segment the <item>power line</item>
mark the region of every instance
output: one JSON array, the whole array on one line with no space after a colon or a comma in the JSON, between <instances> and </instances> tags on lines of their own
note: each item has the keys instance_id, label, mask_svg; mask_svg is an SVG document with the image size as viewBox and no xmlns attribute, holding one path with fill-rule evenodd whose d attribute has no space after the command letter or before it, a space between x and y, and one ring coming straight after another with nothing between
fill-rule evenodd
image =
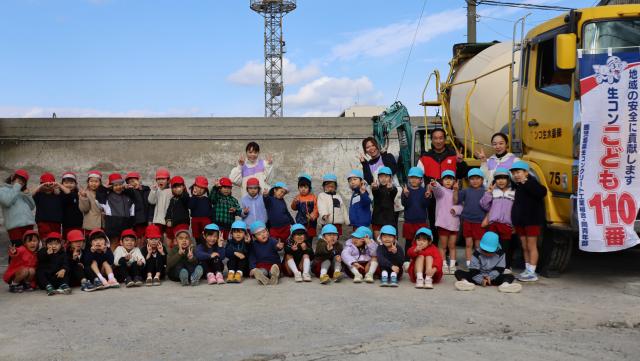
<instances>
[{"instance_id":1,"label":"power line","mask_svg":"<svg viewBox=\"0 0 640 361\"><path fill-rule=\"evenodd\" d=\"M551 5L544 5L524 3L518 3L502 1L490 0L467 0L467 2L475 2L476 5L480 5L499 6L530 9L540 10L561 11L569 11L575 8L564 7Z\"/></svg>"},{"instance_id":2,"label":"power line","mask_svg":"<svg viewBox=\"0 0 640 361\"><path fill-rule=\"evenodd\" d=\"M427 0L424 0L422 8L419 19L418 20L416 28L408 55L405 63L401 77L400 83L396 94L395 101L397 101L405 76L408 65L415 43L417 35L418 32L420 27L425 8L426 8Z\"/></svg>"}]
</instances>

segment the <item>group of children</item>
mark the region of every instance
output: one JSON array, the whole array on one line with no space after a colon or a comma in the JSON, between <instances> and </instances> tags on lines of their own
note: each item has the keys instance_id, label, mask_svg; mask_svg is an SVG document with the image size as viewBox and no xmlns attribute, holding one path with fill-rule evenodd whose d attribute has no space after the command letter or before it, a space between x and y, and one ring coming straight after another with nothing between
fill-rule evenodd
<instances>
[{"instance_id":1,"label":"group of children","mask_svg":"<svg viewBox=\"0 0 640 361\"><path fill-rule=\"evenodd\" d=\"M446 274L456 275L456 289L469 291L475 285L499 285L502 292L518 292L521 286L513 280L536 281L537 243L544 215L543 200L547 189L529 175L529 165L522 161L515 162L510 169L496 168L491 184L485 188L484 173L478 168L468 172L468 187L462 189L452 170L443 170L440 179L424 184L424 171L417 167L409 169L407 186L396 186L390 167L381 166L372 185L364 181L362 170L353 170L346 178L352 194L346 202L338 192L338 177L332 173L322 176L322 191L316 196L312 191L312 177L304 173L298 177L298 193L288 205L284 199L290 188L281 181L268 186L271 162L258 159L259 146L252 142L246 148L247 160L241 159L233 178L220 178L210 187L206 177L198 176L188 189L181 176L171 177L167 169L158 169L153 187L142 185L139 172L109 174L106 186L99 171L88 172L86 189L79 187L76 173L66 172L57 183L53 174L45 173L40 178L40 185L31 193L26 186L29 176L25 170L17 170L0 188L0 200L11 243L9 251L10 265L4 277L12 292L30 290L37 285L51 295L71 292L70 286L79 285L85 291L116 287L123 283L127 287L159 285L165 276L184 285L197 285L204 277L208 284L237 283L250 274L262 284L276 284L281 273L294 277L296 282L309 282L313 271L323 284L340 281L345 273L356 282L374 283L374 277L380 278L382 286L395 287L404 271L417 288L431 288ZM524 272L514 277L511 273L511 239L515 232L521 239L526 265ZM406 251L398 244L397 219L394 203L399 192L404 210L404 223L402 229ZM465 240L466 272L456 265L456 243L460 229ZM239 202L232 194L233 184L243 184L243 195ZM428 225L430 202L435 202L435 225ZM350 237L343 243L339 240L343 233Z\"/></svg>"}]
</instances>

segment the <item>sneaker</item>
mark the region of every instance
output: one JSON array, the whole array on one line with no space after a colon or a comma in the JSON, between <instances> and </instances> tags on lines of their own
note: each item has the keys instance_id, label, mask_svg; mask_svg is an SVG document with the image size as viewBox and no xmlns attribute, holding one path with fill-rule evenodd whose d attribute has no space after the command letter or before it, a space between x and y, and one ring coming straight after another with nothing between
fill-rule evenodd
<instances>
[{"instance_id":1,"label":"sneaker","mask_svg":"<svg viewBox=\"0 0 640 361\"><path fill-rule=\"evenodd\" d=\"M471 291L475 289L475 284L472 283L466 280L462 280L454 283L454 286L457 290L462 291Z\"/></svg>"},{"instance_id":2,"label":"sneaker","mask_svg":"<svg viewBox=\"0 0 640 361\"><path fill-rule=\"evenodd\" d=\"M120 286L120 285L117 280L113 279L109 280L108 279L107 284L108 288L119 288Z\"/></svg>"},{"instance_id":3,"label":"sneaker","mask_svg":"<svg viewBox=\"0 0 640 361\"><path fill-rule=\"evenodd\" d=\"M431 277L427 277L424 281L424 287L422 288L429 289L433 289L433 281Z\"/></svg>"},{"instance_id":4,"label":"sneaker","mask_svg":"<svg viewBox=\"0 0 640 361\"><path fill-rule=\"evenodd\" d=\"M505 274L513 274L513 272L511 268L505 268L504 272L502 273Z\"/></svg>"},{"instance_id":5,"label":"sneaker","mask_svg":"<svg viewBox=\"0 0 640 361\"><path fill-rule=\"evenodd\" d=\"M9 292L14 293L22 293L23 291L23 285L21 284L10 284L9 288Z\"/></svg>"},{"instance_id":6,"label":"sneaker","mask_svg":"<svg viewBox=\"0 0 640 361\"><path fill-rule=\"evenodd\" d=\"M356 283L361 283L363 282L363 278L362 274L358 272L354 276L353 282Z\"/></svg>"},{"instance_id":7,"label":"sneaker","mask_svg":"<svg viewBox=\"0 0 640 361\"><path fill-rule=\"evenodd\" d=\"M148 287L153 285L153 279L151 277L147 277L145 283L146 287L147 285Z\"/></svg>"},{"instance_id":8,"label":"sneaker","mask_svg":"<svg viewBox=\"0 0 640 361\"><path fill-rule=\"evenodd\" d=\"M527 277L529 274L530 273L529 270L525 269L523 272L515 275L515 278L519 280L523 277Z\"/></svg>"},{"instance_id":9,"label":"sneaker","mask_svg":"<svg viewBox=\"0 0 640 361\"><path fill-rule=\"evenodd\" d=\"M238 272L236 272L234 277L233 279L234 283L241 283L242 281L242 273Z\"/></svg>"},{"instance_id":10,"label":"sneaker","mask_svg":"<svg viewBox=\"0 0 640 361\"><path fill-rule=\"evenodd\" d=\"M457 269L456 265L452 265L454 266L449 266L449 274L454 275Z\"/></svg>"},{"instance_id":11,"label":"sneaker","mask_svg":"<svg viewBox=\"0 0 640 361\"><path fill-rule=\"evenodd\" d=\"M270 279L263 273L261 269L255 269L254 276L254 277L258 282L258 283L263 285L267 285L270 283Z\"/></svg>"},{"instance_id":12,"label":"sneaker","mask_svg":"<svg viewBox=\"0 0 640 361\"><path fill-rule=\"evenodd\" d=\"M303 281L306 282L310 282L312 281L311 276L309 273L303 273L302 276Z\"/></svg>"},{"instance_id":13,"label":"sneaker","mask_svg":"<svg viewBox=\"0 0 640 361\"><path fill-rule=\"evenodd\" d=\"M218 272L215 277L216 279L216 283L219 284L223 284L225 283L224 278L221 272Z\"/></svg>"},{"instance_id":14,"label":"sneaker","mask_svg":"<svg viewBox=\"0 0 640 361\"><path fill-rule=\"evenodd\" d=\"M27 282L22 282L23 292L31 292L35 290L33 289L35 288L31 287L31 283Z\"/></svg>"},{"instance_id":15,"label":"sneaker","mask_svg":"<svg viewBox=\"0 0 640 361\"><path fill-rule=\"evenodd\" d=\"M294 278L295 282L303 282L302 274L298 272L294 274Z\"/></svg>"},{"instance_id":16,"label":"sneaker","mask_svg":"<svg viewBox=\"0 0 640 361\"><path fill-rule=\"evenodd\" d=\"M48 296L52 296L56 294L56 291L51 284L48 284L46 287L46 291Z\"/></svg>"},{"instance_id":17,"label":"sneaker","mask_svg":"<svg viewBox=\"0 0 640 361\"><path fill-rule=\"evenodd\" d=\"M517 283L513 283L503 282L498 288L499 292L506 293L517 293L521 291L522 287L521 285Z\"/></svg>"},{"instance_id":18,"label":"sneaker","mask_svg":"<svg viewBox=\"0 0 640 361\"><path fill-rule=\"evenodd\" d=\"M402 266L403 270L405 273L408 272L409 266L410 268L410 263L409 261L405 261Z\"/></svg>"},{"instance_id":19,"label":"sneaker","mask_svg":"<svg viewBox=\"0 0 640 361\"><path fill-rule=\"evenodd\" d=\"M389 285L389 279L388 275L384 274L381 277L381 282L380 286L383 287L388 287Z\"/></svg>"},{"instance_id":20,"label":"sneaker","mask_svg":"<svg viewBox=\"0 0 640 361\"><path fill-rule=\"evenodd\" d=\"M160 286L161 284L160 278L159 277L155 277L154 279L153 277L152 285L155 286Z\"/></svg>"},{"instance_id":21,"label":"sneaker","mask_svg":"<svg viewBox=\"0 0 640 361\"><path fill-rule=\"evenodd\" d=\"M417 289L421 289L424 288L425 284L425 280L423 279L417 279L415 284L415 288Z\"/></svg>"},{"instance_id":22,"label":"sneaker","mask_svg":"<svg viewBox=\"0 0 640 361\"><path fill-rule=\"evenodd\" d=\"M235 277L236 273L234 272L228 272L227 277L226 283L235 283Z\"/></svg>"},{"instance_id":23,"label":"sneaker","mask_svg":"<svg viewBox=\"0 0 640 361\"><path fill-rule=\"evenodd\" d=\"M95 278L94 281L94 285L96 290L102 290L109 287L107 287L103 284L99 278Z\"/></svg>"},{"instance_id":24,"label":"sneaker","mask_svg":"<svg viewBox=\"0 0 640 361\"><path fill-rule=\"evenodd\" d=\"M212 273L211 272L207 274L207 284L210 285L216 284L216 276Z\"/></svg>"},{"instance_id":25,"label":"sneaker","mask_svg":"<svg viewBox=\"0 0 640 361\"><path fill-rule=\"evenodd\" d=\"M189 275L187 270L186 269L182 269L179 273L179 278L182 286L188 286L189 284Z\"/></svg>"},{"instance_id":26,"label":"sneaker","mask_svg":"<svg viewBox=\"0 0 640 361\"><path fill-rule=\"evenodd\" d=\"M391 275L390 278L390 287L398 287L398 280L397 275Z\"/></svg>"},{"instance_id":27,"label":"sneaker","mask_svg":"<svg viewBox=\"0 0 640 361\"><path fill-rule=\"evenodd\" d=\"M81 290L87 292L92 292L96 290L96 288L92 282L88 280L83 280L81 284Z\"/></svg>"},{"instance_id":28,"label":"sneaker","mask_svg":"<svg viewBox=\"0 0 640 361\"><path fill-rule=\"evenodd\" d=\"M367 273L364 278L364 281L367 283L374 283L374 279L373 274L369 273Z\"/></svg>"},{"instance_id":29,"label":"sneaker","mask_svg":"<svg viewBox=\"0 0 640 361\"><path fill-rule=\"evenodd\" d=\"M129 288L135 286L135 284L133 280L131 278L127 277L126 276L124 283L126 288Z\"/></svg>"},{"instance_id":30,"label":"sneaker","mask_svg":"<svg viewBox=\"0 0 640 361\"><path fill-rule=\"evenodd\" d=\"M333 274L332 280L335 282L340 282L342 279L342 272L340 271L335 271Z\"/></svg>"},{"instance_id":31,"label":"sneaker","mask_svg":"<svg viewBox=\"0 0 640 361\"><path fill-rule=\"evenodd\" d=\"M280 270L278 266L274 264L274 265L271 266L270 273L271 275L270 280L270 284L273 285L277 285L278 283L279 278L280 274Z\"/></svg>"},{"instance_id":32,"label":"sneaker","mask_svg":"<svg viewBox=\"0 0 640 361\"><path fill-rule=\"evenodd\" d=\"M450 273L448 264L447 264L445 260L442 267L443 276L444 275L449 275L452 273Z\"/></svg>"},{"instance_id":33,"label":"sneaker","mask_svg":"<svg viewBox=\"0 0 640 361\"><path fill-rule=\"evenodd\" d=\"M328 284L331 280L331 279L328 274L324 274L320 276L320 283L323 284Z\"/></svg>"},{"instance_id":34,"label":"sneaker","mask_svg":"<svg viewBox=\"0 0 640 361\"><path fill-rule=\"evenodd\" d=\"M143 285L143 282L141 277L137 276L135 277L134 278L134 283L136 287L139 287Z\"/></svg>"},{"instance_id":35,"label":"sneaker","mask_svg":"<svg viewBox=\"0 0 640 361\"><path fill-rule=\"evenodd\" d=\"M62 293L66 295L68 295L72 293L72 289L65 283L63 283L59 288L59 290L62 290Z\"/></svg>"},{"instance_id":36,"label":"sneaker","mask_svg":"<svg viewBox=\"0 0 640 361\"><path fill-rule=\"evenodd\" d=\"M536 273L534 272L527 272L527 273L522 275L522 273L518 279L519 281L524 282L533 282L538 281L538 277Z\"/></svg>"},{"instance_id":37,"label":"sneaker","mask_svg":"<svg viewBox=\"0 0 640 361\"><path fill-rule=\"evenodd\" d=\"M196 286L198 285L203 274L203 270L202 266L198 265L195 269L190 278L190 281L192 286Z\"/></svg>"}]
</instances>

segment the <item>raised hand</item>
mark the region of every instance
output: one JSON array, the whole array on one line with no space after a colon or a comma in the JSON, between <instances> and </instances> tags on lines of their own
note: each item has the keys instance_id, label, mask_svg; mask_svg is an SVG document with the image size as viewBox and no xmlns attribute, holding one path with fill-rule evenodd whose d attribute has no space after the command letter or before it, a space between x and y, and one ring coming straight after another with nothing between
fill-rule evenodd
<instances>
[{"instance_id":1,"label":"raised hand","mask_svg":"<svg viewBox=\"0 0 640 361\"><path fill-rule=\"evenodd\" d=\"M403 193L405 196L409 196L409 190L406 184L405 186L404 184L403 189Z\"/></svg>"},{"instance_id":2,"label":"raised hand","mask_svg":"<svg viewBox=\"0 0 640 361\"><path fill-rule=\"evenodd\" d=\"M477 151L474 153L474 156L478 159L482 161L484 161L486 160L486 156L483 148L479 148L481 149Z\"/></svg>"},{"instance_id":3,"label":"raised hand","mask_svg":"<svg viewBox=\"0 0 640 361\"><path fill-rule=\"evenodd\" d=\"M238 163L241 167L242 166L245 164L245 160L244 155L240 155L239 160L238 158Z\"/></svg>"}]
</instances>

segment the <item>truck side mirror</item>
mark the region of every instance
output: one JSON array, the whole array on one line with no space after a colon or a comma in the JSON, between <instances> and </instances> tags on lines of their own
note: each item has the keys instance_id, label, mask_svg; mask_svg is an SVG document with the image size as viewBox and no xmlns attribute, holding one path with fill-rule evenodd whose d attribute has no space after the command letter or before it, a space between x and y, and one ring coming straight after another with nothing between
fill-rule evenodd
<instances>
[{"instance_id":1,"label":"truck side mirror","mask_svg":"<svg viewBox=\"0 0 640 361\"><path fill-rule=\"evenodd\" d=\"M562 70L572 70L576 69L577 55L576 34L571 33L569 34L560 34L556 36L555 43L555 64L557 69Z\"/></svg>"}]
</instances>

